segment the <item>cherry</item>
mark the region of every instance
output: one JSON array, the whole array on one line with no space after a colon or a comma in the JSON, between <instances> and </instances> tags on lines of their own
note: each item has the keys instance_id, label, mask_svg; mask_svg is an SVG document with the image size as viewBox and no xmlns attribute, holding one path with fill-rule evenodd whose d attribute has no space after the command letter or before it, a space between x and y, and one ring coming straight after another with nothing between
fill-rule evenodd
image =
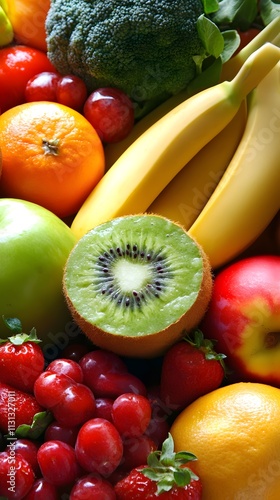
<instances>
[{"instance_id":1,"label":"cherry","mask_svg":"<svg viewBox=\"0 0 280 500\"><path fill-rule=\"evenodd\" d=\"M139 378L128 372L128 370L122 359L117 355L109 351L103 350L96 350L88 353L79 361L84 375L84 382L93 392L96 398L113 398L113 399L126 392L132 392L144 395L146 394L146 388L144 384Z\"/></svg>"},{"instance_id":2,"label":"cherry","mask_svg":"<svg viewBox=\"0 0 280 500\"><path fill-rule=\"evenodd\" d=\"M54 360L48 365L48 366L46 370L51 372L54 373L66 375L75 381L79 383L83 383L83 372L81 366L77 362L70 359L59 358Z\"/></svg>"},{"instance_id":3,"label":"cherry","mask_svg":"<svg viewBox=\"0 0 280 500\"><path fill-rule=\"evenodd\" d=\"M63 350L61 354L61 356L65 359L70 359L74 361L79 362L82 357L89 352L89 348L84 344L80 343L75 343L73 342L66 346Z\"/></svg>"},{"instance_id":4,"label":"cherry","mask_svg":"<svg viewBox=\"0 0 280 500\"><path fill-rule=\"evenodd\" d=\"M68 427L64 426L56 421L52 421L49 425L45 431L44 438L45 441L53 440L57 440L62 441L68 444L73 447L75 446L77 435L79 430L79 426L73 427Z\"/></svg>"},{"instance_id":5,"label":"cherry","mask_svg":"<svg viewBox=\"0 0 280 500\"><path fill-rule=\"evenodd\" d=\"M112 408L114 401L112 398L97 398L96 401L96 406L95 417L103 418L112 422L112 413L111 415Z\"/></svg>"},{"instance_id":6,"label":"cherry","mask_svg":"<svg viewBox=\"0 0 280 500\"><path fill-rule=\"evenodd\" d=\"M46 478L40 478L36 480L35 481L32 486L28 493L24 498L24 500L59 500L59 495L56 487L45 479Z\"/></svg>"},{"instance_id":7,"label":"cherry","mask_svg":"<svg viewBox=\"0 0 280 500\"><path fill-rule=\"evenodd\" d=\"M146 463L148 455L152 452L158 449L156 444L151 438L144 434L143 435L135 437L126 438L123 442L123 456L121 466L121 468L127 471Z\"/></svg>"},{"instance_id":8,"label":"cherry","mask_svg":"<svg viewBox=\"0 0 280 500\"><path fill-rule=\"evenodd\" d=\"M97 473L106 478L117 468L122 458L123 450L123 446L121 438L115 426L110 422L101 418L93 418L82 425L78 434L75 447L76 454L79 464L85 471Z\"/></svg>"},{"instance_id":9,"label":"cherry","mask_svg":"<svg viewBox=\"0 0 280 500\"><path fill-rule=\"evenodd\" d=\"M20 454L15 454L10 451L4 451L0 453L0 498L4 497L10 500L21 500L30 490L35 480L35 476L31 466Z\"/></svg>"},{"instance_id":10,"label":"cherry","mask_svg":"<svg viewBox=\"0 0 280 500\"><path fill-rule=\"evenodd\" d=\"M73 487L71 491L69 500L79 500L83 499L100 500L116 500L116 495L113 487L107 480L96 474L90 474L79 479Z\"/></svg>"},{"instance_id":11,"label":"cherry","mask_svg":"<svg viewBox=\"0 0 280 500\"><path fill-rule=\"evenodd\" d=\"M31 466L36 477L40 477L40 469L38 463L37 456L37 452L39 448L40 444L33 441L29 439L19 438L15 441L14 446L15 453L16 453L20 454L30 465ZM8 447L5 451L9 451Z\"/></svg>"},{"instance_id":12,"label":"cherry","mask_svg":"<svg viewBox=\"0 0 280 500\"><path fill-rule=\"evenodd\" d=\"M44 443L39 448L37 456L38 457L38 461L43 477L53 485L59 487L73 484L80 474L80 468L77 461L74 448L64 442L56 440L52 440Z\"/></svg>"},{"instance_id":13,"label":"cherry","mask_svg":"<svg viewBox=\"0 0 280 500\"><path fill-rule=\"evenodd\" d=\"M118 142L125 138L131 130L134 124L134 110L132 102L126 94L120 90L115 88L104 87L96 90L90 94L85 102L83 109L83 114L96 130L101 140L106 143Z\"/></svg>"},{"instance_id":14,"label":"cherry","mask_svg":"<svg viewBox=\"0 0 280 500\"><path fill-rule=\"evenodd\" d=\"M145 397L141 395L132 393L125 393L117 397L112 406L112 416L113 422L120 434L124 438L142 435L148 427L151 417L151 406L149 400Z\"/></svg>"},{"instance_id":15,"label":"cherry","mask_svg":"<svg viewBox=\"0 0 280 500\"><path fill-rule=\"evenodd\" d=\"M34 394L37 402L42 401L41 405L46 408L50 409L57 405L61 400L62 395L67 388L73 383L73 380L67 376L62 374L56 374L46 370L39 376L35 382L34 387Z\"/></svg>"},{"instance_id":16,"label":"cherry","mask_svg":"<svg viewBox=\"0 0 280 500\"><path fill-rule=\"evenodd\" d=\"M68 387L61 396L61 400L51 410L56 420L63 426L68 427L78 426L82 424L93 417L95 413L95 399L91 390L86 386L82 384L78 384L74 383Z\"/></svg>"}]
</instances>

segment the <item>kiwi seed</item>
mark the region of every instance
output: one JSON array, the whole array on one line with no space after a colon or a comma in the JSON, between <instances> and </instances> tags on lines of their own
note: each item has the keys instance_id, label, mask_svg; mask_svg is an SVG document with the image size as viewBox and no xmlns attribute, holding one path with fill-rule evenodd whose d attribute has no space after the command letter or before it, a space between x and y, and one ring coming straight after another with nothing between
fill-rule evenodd
<instances>
[{"instance_id":1,"label":"kiwi seed","mask_svg":"<svg viewBox=\"0 0 280 500\"><path fill-rule=\"evenodd\" d=\"M120 217L104 223L91 230L79 240L70 254L64 272L63 289L67 303L74 319L87 336L99 347L108 349L121 355L140 357L153 357L161 354L187 331L195 327L203 317L211 296L212 288L212 280L211 269L207 258L200 246L194 241L180 225L164 217L152 214L140 214Z\"/></svg>"}]
</instances>

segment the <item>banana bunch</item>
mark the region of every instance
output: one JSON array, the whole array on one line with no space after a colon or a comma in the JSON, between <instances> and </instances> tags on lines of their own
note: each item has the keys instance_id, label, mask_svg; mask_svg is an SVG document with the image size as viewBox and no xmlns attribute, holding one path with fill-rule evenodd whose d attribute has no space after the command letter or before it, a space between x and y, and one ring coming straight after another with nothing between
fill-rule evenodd
<instances>
[{"instance_id":1,"label":"banana bunch","mask_svg":"<svg viewBox=\"0 0 280 500\"><path fill-rule=\"evenodd\" d=\"M112 165L91 193L74 218L71 228L78 238L97 225L118 216L137 213L154 211L179 222L186 227L204 248L213 267L220 266L241 248L245 248L252 240L252 232L256 238L261 229L273 218L279 207L275 211L275 204L260 217L256 228L252 222L251 235L240 232L233 237L239 241L234 245L230 244L220 249L216 233L219 233L221 245L225 245L230 231L226 232L223 241L220 235L222 232L220 221L222 217L230 227L231 221L237 220L232 213L236 206L241 206L243 202L243 189L235 188L235 199L224 208L218 209L221 200L228 198L233 188L234 172L225 183L229 170L237 171L240 184L245 171L245 153L243 157L243 166L236 167L236 154L244 141L248 127L253 128L251 117L254 108L260 106L252 103L261 101L259 89L263 82L269 87L266 92L275 95L277 91L273 93L266 77L271 75L273 68L279 73L280 48L271 43L264 43L249 55L233 78L207 88L175 105L171 110L159 118L128 146ZM271 186L268 181L264 190L266 194L266 203L270 205L270 199L275 197L275 186L280 186L275 174ZM211 202L220 190L221 193L213 206L216 211L211 220L211 236L209 240L206 228L209 224L207 212ZM251 169L247 177L252 180L252 187L246 184L248 192L254 187L255 194L263 188L254 180L255 171ZM259 214L256 206L251 206L251 221L254 214ZM268 166L267 177L276 170ZM247 95L251 96L247 110ZM259 180L264 184L264 179L259 176ZM238 217L245 219L245 213ZM257 155L255 161L260 162ZM228 192L223 195L224 188ZM254 196L250 192L250 200Z\"/></svg>"},{"instance_id":2,"label":"banana bunch","mask_svg":"<svg viewBox=\"0 0 280 500\"><path fill-rule=\"evenodd\" d=\"M207 251L213 268L219 267L236 256L250 245L266 228L280 209L280 61L275 66L251 93L248 97L248 114L244 132L235 152L215 190L198 216L189 229L189 234L197 240Z\"/></svg>"},{"instance_id":3,"label":"banana bunch","mask_svg":"<svg viewBox=\"0 0 280 500\"><path fill-rule=\"evenodd\" d=\"M8 8L6 0L0 0L0 48L5 46L11 43L13 40L14 35L12 26L8 16Z\"/></svg>"}]
</instances>

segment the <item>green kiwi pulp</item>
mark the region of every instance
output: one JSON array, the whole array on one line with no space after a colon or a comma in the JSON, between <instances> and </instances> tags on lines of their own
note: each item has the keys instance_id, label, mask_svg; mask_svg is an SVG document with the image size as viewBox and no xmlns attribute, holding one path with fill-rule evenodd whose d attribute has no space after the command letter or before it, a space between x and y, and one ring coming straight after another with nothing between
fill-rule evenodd
<instances>
[{"instance_id":1,"label":"green kiwi pulp","mask_svg":"<svg viewBox=\"0 0 280 500\"><path fill-rule=\"evenodd\" d=\"M64 271L63 288L68 305L76 322L96 345L122 354L136 356L154 356L160 354L182 334L183 330L193 328L201 319L209 302L212 288L212 280L210 267L202 250L180 225L161 216L150 214L140 214L120 217L95 227L80 239L70 254Z\"/></svg>"}]
</instances>

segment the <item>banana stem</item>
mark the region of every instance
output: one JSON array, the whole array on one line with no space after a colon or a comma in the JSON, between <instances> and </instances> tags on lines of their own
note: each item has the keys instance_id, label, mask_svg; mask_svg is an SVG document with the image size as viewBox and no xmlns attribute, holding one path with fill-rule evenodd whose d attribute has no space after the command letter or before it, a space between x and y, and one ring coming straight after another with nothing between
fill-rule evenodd
<instances>
[{"instance_id":1,"label":"banana stem","mask_svg":"<svg viewBox=\"0 0 280 500\"><path fill-rule=\"evenodd\" d=\"M270 43L266 43L249 56L237 74L230 83L235 89L234 94L242 97L240 101L248 95L263 79L268 73L280 60L280 48Z\"/></svg>"}]
</instances>

